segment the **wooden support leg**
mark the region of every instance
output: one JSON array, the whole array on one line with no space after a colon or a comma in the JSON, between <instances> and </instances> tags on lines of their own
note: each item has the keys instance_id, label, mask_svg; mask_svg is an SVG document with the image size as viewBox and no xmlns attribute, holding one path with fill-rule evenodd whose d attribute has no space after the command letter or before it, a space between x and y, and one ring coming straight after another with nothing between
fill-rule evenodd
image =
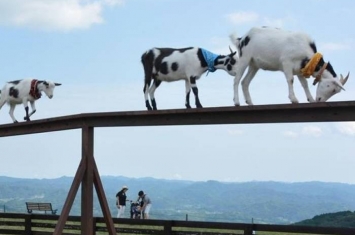
<instances>
[{"instance_id":1,"label":"wooden support leg","mask_svg":"<svg viewBox=\"0 0 355 235\"><path fill-rule=\"evenodd\" d=\"M116 235L116 231L114 226L109 208L102 184L99 174L96 164L95 159L94 161L94 183L98 197L103 214L109 234L110 235Z\"/></svg>"},{"instance_id":2,"label":"wooden support leg","mask_svg":"<svg viewBox=\"0 0 355 235\"><path fill-rule=\"evenodd\" d=\"M70 189L66 200L61 213L59 217L58 222L55 228L53 235L59 235L63 234L63 229L67 220L69 213L74 201L79 187L84 175L86 166L86 159L81 159L79 166Z\"/></svg>"},{"instance_id":3,"label":"wooden support leg","mask_svg":"<svg viewBox=\"0 0 355 235\"><path fill-rule=\"evenodd\" d=\"M108 230L109 235L116 235L116 231L112 219L102 184L93 154L94 152L94 128L86 126L82 128L82 158L75 176L67 198L55 229L53 235L59 235L63 234L63 229L68 218L69 214L71 208L81 182L82 186L81 199L81 235L95 235L93 212L93 190L94 184Z\"/></svg>"},{"instance_id":4,"label":"wooden support leg","mask_svg":"<svg viewBox=\"0 0 355 235\"><path fill-rule=\"evenodd\" d=\"M94 156L93 158L94 146L93 142L94 140L94 128L86 126L82 128L82 158L87 159L86 164L86 170L82 181L81 194L81 235L93 235L95 234L93 222L93 182Z\"/></svg>"}]
</instances>

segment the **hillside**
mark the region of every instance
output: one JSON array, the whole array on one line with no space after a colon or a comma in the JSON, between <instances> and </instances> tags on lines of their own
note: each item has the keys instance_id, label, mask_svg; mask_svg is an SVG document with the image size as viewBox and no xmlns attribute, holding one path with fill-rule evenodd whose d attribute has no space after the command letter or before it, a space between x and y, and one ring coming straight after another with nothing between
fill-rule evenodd
<instances>
[{"instance_id":1,"label":"hillside","mask_svg":"<svg viewBox=\"0 0 355 235\"><path fill-rule=\"evenodd\" d=\"M334 227L344 227L355 228L355 212L347 211L342 211L344 212L328 213L327 213L320 215L315 216L311 219L304 220L294 224L299 225L313 226Z\"/></svg>"},{"instance_id":2,"label":"hillside","mask_svg":"<svg viewBox=\"0 0 355 235\"><path fill-rule=\"evenodd\" d=\"M126 185L130 188L127 194L129 199L136 200L138 191L142 189L152 198L153 204L151 213L153 218L164 219L185 220L187 213L189 220L207 221L250 222L253 218L255 223L267 223L288 224L311 218L316 215L341 211L355 211L355 185L335 183L310 182L302 183L260 182L232 183L225 183L214 181L201 182L144 178L134 178L102 176L102 181L113 217L117 211L115 207L115 195L122 185ZM0 211L4 206L7 212L25 212L25 201L52 202L54 207L61 210L73 179L69 177L63 177L55 179L23 179L4 177L0 177ZM80 215L80 189L70 214L75 215ZM99 204L95 200L94 213L97 217L102 215Z\"/></svg>"}]
</instances>

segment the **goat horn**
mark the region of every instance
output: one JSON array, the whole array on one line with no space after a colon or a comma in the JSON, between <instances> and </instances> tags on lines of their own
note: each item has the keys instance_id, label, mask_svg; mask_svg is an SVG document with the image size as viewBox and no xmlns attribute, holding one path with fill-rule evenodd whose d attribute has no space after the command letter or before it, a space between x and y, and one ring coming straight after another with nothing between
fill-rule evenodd
<instances>
[{"instance_id":1,"label":"goat horn","mask_svg":"<svg viewBox=\"0 0 355 235\"><path fill-rule=\"evenodd\" d=\"M231 53L232 55L233 53L233 52L230 46L229 45L229 49Z\"/></svg>"},{"instance_id":2,"label":"goat horn","mask_svg":"<svg viewBox=\"0 0 355 235\"><path fill-rule=\"evenodd\" d=\"M343 86L347 81L349 77L350 72L348 72L348 74L344 79L342 73L340 76L340 81Z\"/></svg>"},{"instance_id":3,"label":"goat horn","mask_svg":"<svg viewBox=\"0 0 355 235\"><path fill-rule=\"evenodd\" d=\"M55 83L55 86L59 86L63 84L60 83Z\"/></svg>"}]
</instances>

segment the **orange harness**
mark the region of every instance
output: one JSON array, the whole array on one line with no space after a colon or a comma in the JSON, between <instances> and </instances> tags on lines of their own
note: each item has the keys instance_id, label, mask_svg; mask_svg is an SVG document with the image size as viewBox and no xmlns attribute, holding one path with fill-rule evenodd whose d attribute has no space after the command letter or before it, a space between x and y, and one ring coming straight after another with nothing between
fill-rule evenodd
<instances>
[{"instance_id":1,"label":"orange harness","mask_svg":"<svg viewBox=\"0 0 355 235\"><path fill-rule=\"evenodd\" d=\"M302 75L306 78L309 78L314 72L317 65L321 59L322 58L322 54L318 53L315 53L308 63L307 63L305 67L301 69L301 71ZM314 81L312 85L316 85L321 79L321 77L328 63L324 63L324 64L316 76Z\"/></svg>"},{"instance_id":2,"label":"orange harness","mask_svg":"<svg viewBox=\"0 0 355 235\"><path fill-rule=\"evenodd\" d=\"M313 74L318 63L322 57L322 54L318 53L315 53L308 63L307 63L305 67L301 69L302 75L307 78L308 78Z\"/></svg>"}]
</instances>

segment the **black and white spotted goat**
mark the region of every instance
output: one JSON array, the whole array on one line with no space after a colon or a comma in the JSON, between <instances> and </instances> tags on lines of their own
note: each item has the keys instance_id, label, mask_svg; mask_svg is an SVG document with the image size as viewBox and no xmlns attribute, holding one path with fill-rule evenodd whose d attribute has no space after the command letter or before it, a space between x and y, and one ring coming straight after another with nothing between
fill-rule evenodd
<instances>
[{"instance_id":1,"label":"black and white spotted goat","mask_svg":"<svg viewBox=\"0 0 355 235\"><path fill-rule=\"evenodd\" d=\"M13 113L16 105L21 103L24 105L26 113L24 120L29 121L31 116L36 112L35 101L42 97L41 96L43 91L50 99L53 97L53 91L56 86L60 86L61 84L48 81L41 81L34 79L24 79L22 80L12 81L5 84L1 91L0 104L0 110L6 102L10 105L10 111L9 113L14 123L19 122L15 118ZM32 111L29 114L28 102L30 102Z\"/></svg>"},{"instance_id":2,"label":"black and white spotted goat","mask_svg":"<svg viewBox=\"0 0 355 235\"><path fill-rule=\"evenodd\" d=\"M249 87L250 83L259 69L274 71L282 71L287 79L289 94L289 98L292 103L298 103L293 87L293 75L297 76L304 90L309 102L325 102L334 94L339 93L348 79L349 73L344 80L342 75L338 78L330 63L326 63L323 59L321 54L317 52L316 46L313 40L307 35L303 33L286 31L279 29L265 27L263 28L252 28L246 35L239 39L235 35L231 35L231 39L234 45L238 48L239 56L234 83L234 105L239 105L238 87L244 71L248 68L248 72L242 81L242 88L246 103L249 105L253 105L249 91ZM318 84L316 95L316 100L314 100L309 90L306 78L311 76L316 77L312 85Z\"/></svg>"},{"instance_id":3,"label":"black and white spotted goat","mask_svg":"<svg viewBox=\"0 0 355 235\"><path fill-rule=\"evenodd\" d=\"M141 58L142 63L144 68L145 78L144 86L143 90L145 99L146 106L148 110L156 110L157 108L154 93L156 89L162 81L171 82L181 80L185 80L186 94L186 100L185 104L186 108L191 108L189 100L190 92L191 88L195 96L196 108L202 108L198 95L198 90L196 82L205 71L213 72L218 69L223 69L231 75L236 76L235 68L237 63L237 54L231 50L229 55L217 55L201 48L193 47L179 49L171 48L153 48L144 53ZM150 104L148 94L149 94L152 106ZM153 84L151 85L152 80L153 80Z\"/></svg>"}]
</instances>

